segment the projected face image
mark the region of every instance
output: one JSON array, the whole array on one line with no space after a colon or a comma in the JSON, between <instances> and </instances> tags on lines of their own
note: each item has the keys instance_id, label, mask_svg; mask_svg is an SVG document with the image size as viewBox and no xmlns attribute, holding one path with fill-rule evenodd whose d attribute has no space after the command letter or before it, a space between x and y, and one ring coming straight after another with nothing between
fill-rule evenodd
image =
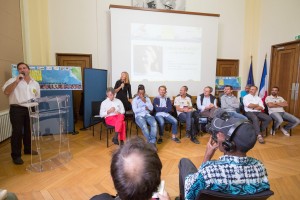
<instances>
[{"instance_id":1,"label":"projected face image","mask_svg":"<svg viewBox=\"0 0 300 200\"><path fill-rule=\"evenodd\" d=\"M134 53L133 57L134 61L134 71L136 74L147 75L153 73L158 73L156 72L162 73L162 47L158 46L138 45L134 47Z\"/></svg>"}]
</instances>

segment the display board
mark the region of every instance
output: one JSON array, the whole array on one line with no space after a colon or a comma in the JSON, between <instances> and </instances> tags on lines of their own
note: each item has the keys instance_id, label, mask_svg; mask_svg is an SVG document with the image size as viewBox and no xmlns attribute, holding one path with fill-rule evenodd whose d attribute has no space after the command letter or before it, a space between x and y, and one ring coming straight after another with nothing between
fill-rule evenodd
<instances>
[{"instance_id":1,"label":"display board","mask_svg":"<svg viewBox=\"0 0 300 200\"><path fill-rule=\"evenodd\" d=\"M84 88L84 121L83 125L85 129L86 128L90 126L90 121L92 110L91 105L92 101L100 101L105 99L106 97L107 81L107 70L97 69L85 68L84 71L84 81L85 79Z\"/></svg>"},{"instance_id":2,"label":"display board","mask_svg":"<svg viewBox=\"0 0 300 200\"><path fill-rule=\"evenodd\" d=\"M82 90L82 80L81 67L69 66L40 66L30 65L30 76L40 84L41 91L42 90ZM16 77L19 73L17 69L17 65L13 63L12 68L12 77Z\"/></svg>"},{"instance_id":3,"label":"display board","mask_svg":"<svg viewBox=\"0 0 300 200\"><path fill-rule=\"evenodd\" d=\"M215 80L216 88L217 91L224 90L225 85L229 85L232 86L233 90L241 90L241 81L240 77L222 77L218 76L217 78L216 76L216 82Z\"/></svg>"}]
</instances>

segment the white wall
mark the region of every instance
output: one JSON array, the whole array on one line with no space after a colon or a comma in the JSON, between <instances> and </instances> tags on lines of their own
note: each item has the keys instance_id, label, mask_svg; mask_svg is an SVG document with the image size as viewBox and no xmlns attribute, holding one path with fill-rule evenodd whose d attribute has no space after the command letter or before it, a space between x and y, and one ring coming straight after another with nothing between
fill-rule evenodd
<instances>
[{"instance_id":1,"label":"white wall","mask_svg":"<svg viewBox=\"0 0 300 200\"><path fill-rule=\"evenodd\" d=\"M51 56L50 61L53 66L56 62L55 57L55 53L75 53L92 54L93 60L93 66L98 68L99 64L97 62L97 43L98 39L97 24L97 13L96 0L91 0L87 1L83 0L49 0L49 20L50 42L50 54Z\"/></svg>"},{"instance_id":2,"label":"white wall","mask_svg":"<svg viewBox=\"0 0 300 200\"><path fill-rule=\"evenodd\" d=\"M250 38L256 41L250 41L244 36L250 33L244 31L248 27L246 15L246 2L254 0L186 0L186 10L190 11L220 14L218 46L218 58L233 59L240 59L240 74L243 86L247 78L250 62L250 56L251 52L255 53L253 56L257 62L254 62L254 76L257 85L259 85L265 53L268 53L268 65L270 64L269 59L271 45L293 40L295 35L300 34L299 17L300 0L255 0L261 10L258 16L259 22L254 24L258 30L257 36ZM111 55L110 50L110 25L109 4L124 5L131 5L131 0L51 0L49 3L49 19L51 64L55 64L55 53L90 53L93 57L93 68L108 69L109 76L108 83L110 83ZM249 50L248 47L253 42L258 44L253 47L256 50Z\"/></svg>"},{"instance_id":3,"label":"white wall","mask_svg":"<svg viewBox=\"0 0 300 200\"><path fill-rule=\"evenodd\" d=\"M300 35L300 21L299 23L300 15L300 0L284 0L286 1L278 0L262 0L261 9L260 39L258 51L258 67L254 74L259 83L260 79L262 73L264 61L265 54L267 53L267 58L268 68L270 67L271 45L292 41L294 40L296 35ZM268 74L270 74L270 70L268 70Z\"/></svg>"}]
</instances>

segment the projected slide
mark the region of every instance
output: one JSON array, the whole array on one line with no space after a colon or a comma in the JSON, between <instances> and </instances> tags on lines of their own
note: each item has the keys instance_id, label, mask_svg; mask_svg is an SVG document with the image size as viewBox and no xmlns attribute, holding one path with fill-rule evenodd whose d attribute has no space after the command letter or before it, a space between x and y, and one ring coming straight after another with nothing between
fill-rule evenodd
<instances>
[{"instance_id":1,"label":"projected slide","mask_svg":"<svg viewBox=\"0 0 300 200\"><path fill-rule=\"evenodd\" d=\"M201 73L202 37L202 28L198 27L180 26L131 23L131 81L138 81L146 80L151 81L159 81L163 80L168 81L200 81Z\"/></svg>"}]
</instances>

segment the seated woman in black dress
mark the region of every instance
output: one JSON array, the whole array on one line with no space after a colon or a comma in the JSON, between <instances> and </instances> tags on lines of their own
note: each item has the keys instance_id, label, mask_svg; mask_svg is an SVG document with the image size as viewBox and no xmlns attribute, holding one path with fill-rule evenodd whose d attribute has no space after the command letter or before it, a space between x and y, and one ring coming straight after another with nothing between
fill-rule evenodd
<instances>
[{"instance_id":1,"label":"seated woman in black dress","mask_svg":"<svg viewBox=\"0 0 300 200\"><path fill-rule=\"evenodd\" d=\"M121 74L121 78L117 81L114 88L116 93L116 98L120 99L123 104L126 111L127 111L132 109L131 104L129 101L129 99L131 100L132 98L131 87L128 73L126 72L122 72Z\"/></svg>"}]
</instances>

